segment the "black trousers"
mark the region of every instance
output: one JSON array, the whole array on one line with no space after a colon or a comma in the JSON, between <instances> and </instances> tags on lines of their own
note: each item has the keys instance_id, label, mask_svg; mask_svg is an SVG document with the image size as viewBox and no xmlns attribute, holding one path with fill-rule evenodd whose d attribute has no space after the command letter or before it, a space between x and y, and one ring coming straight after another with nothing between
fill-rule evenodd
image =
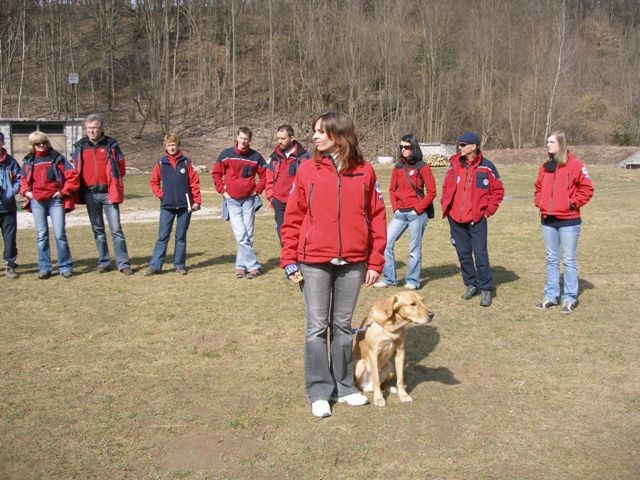
<instances>
[{"instance_id":1,"label":"black trousers","mask_svg":"<svg viewBox=\"0 0 640 480\"><path fill-rule=\"evenodd\" d=\"M4 245L3 258L6 266L13 267L18 266L15 262L18 253L16 240L17 228L17 212L0 213L0 227L2 234Z\"/></svg>"},{"instance_id":2,"label":"black trousers","mask_svg":"<svg viewBox=\"0 0 640 480\"><path fill-rule=\"evenodd\" d=\"M451 241L456 249L461 269L463 279L465 286L474 286L481 290L492 290L493 286L493 276L489 261L487 238L488 230L487 217L483 217L479 222L459 223L448 217L451 234Z\"/></svg>"},{"instance_id":3,"label":"black trousers","mask_svg":"<svg viewBox=\"0 0 640 480\"><path fill-rule=\"evenodd\" d=\"M274 209L275 215L276 228L277 232L281 245L282 245L281 234L281 229L284 219L285 211L286 207L286 203L281 202L275 198L272 197L271 203Z\"/></svg>"}]
</instances>

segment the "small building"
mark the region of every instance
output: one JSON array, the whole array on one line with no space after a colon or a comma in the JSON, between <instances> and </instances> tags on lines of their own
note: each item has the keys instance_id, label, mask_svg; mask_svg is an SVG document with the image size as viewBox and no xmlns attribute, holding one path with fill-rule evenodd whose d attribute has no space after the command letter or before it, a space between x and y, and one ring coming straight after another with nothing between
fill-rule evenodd
<instances>
[{"instance_id":1,"label":"small building","mask_svg":"<svg viewBox=\"0 0 640 480\"><path fill-rule=\"evenodd\" d=\"M29 134L37 130L47 134L50 139L53 148L63 154L70 159L73 150L73 146L83 135L84 118L56 119L52 119L0 118L0 131L5 135L5 144L4 148L10 153L20 162L30 150L27 140Z\"/></svg>"},{"instance_id":2,"label":"small building","mask_svg":"<svg viewBox=\"0 0 640 480\"><path fill-rule=\"evenodd\" d=\"M455 154L457 150L455 144L440 143L420 143L420 148L425 158L432 155L436 155L443 156L448 158Z\"/></svg>"}]
</instances>

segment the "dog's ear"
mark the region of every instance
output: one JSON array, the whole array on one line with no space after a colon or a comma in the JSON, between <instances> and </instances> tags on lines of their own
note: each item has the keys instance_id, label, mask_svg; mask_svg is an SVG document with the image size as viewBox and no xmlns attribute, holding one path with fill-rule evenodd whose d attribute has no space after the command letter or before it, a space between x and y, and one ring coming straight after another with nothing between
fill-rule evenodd
<instances>
[{"instance_id":1,"label":"dog's ear","mask_svg":"<svg viewBox=\"0 0 640 480\"><path fill-rule=\"evenodd\" d=\"M397 299L397 295L392 295L392 296L374 303L370 311L369 316L370 320L379 324L384 325L394 314L394 310Z\"/></svg>"}]
</instances>

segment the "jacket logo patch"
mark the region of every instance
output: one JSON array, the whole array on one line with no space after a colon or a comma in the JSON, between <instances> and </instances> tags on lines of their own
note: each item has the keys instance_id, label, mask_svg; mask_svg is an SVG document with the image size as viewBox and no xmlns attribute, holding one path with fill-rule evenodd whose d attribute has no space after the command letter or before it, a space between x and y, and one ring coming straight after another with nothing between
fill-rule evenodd
<instances>
[{"instance_id":1,"label":"jacket logo patch","mask_svg":"<svg viewBox=\"0 0 640 480\"><path fill-rule=\"evenodd\" d=\"M380 194L382 193L381 188L378 181L376 179L375 186L375 191Z\"/></svg>"},{"instance_id":2,"label":"jacket logo patch","mask_svg":"<svg viewBox=\"0 0 640 480\"><path fill-rule=\"evenodd\" d=\"M186 173L186 169L185 168L181 168L180 171L181 174L185 174Z\"/></svg>"},{"instance_id":3,"label":"jacket logo patch","mask_svg":"<svg viewBox=\"0 0 640 480\"><path fill-rule=\"evenodd\" d=\"M489 181L486 177L483 181L483 183L486 187L487 186L489 185Z\"/></svg>"},{"instance_id":4,"label":"jacket logo patch","mask_svg":"<svg viewBox=\"0 0 640 480\"><path fill-rule=\"evenodd\" d=\"M410 177L411 176L415 175L415 170L410 170L409 173Z\"/></svg>"},{"instance_id":5,"label":"jacket logo patch","mask_svg":"<svg viewBox=\"0 0 640 480\"><path fill-rule=\"evenodd\" d=\"M585 177L585 178L590 179L588 171L586 167L587 166L583 166L582 168L582 172Z\"/></svg>"}]
</instances>

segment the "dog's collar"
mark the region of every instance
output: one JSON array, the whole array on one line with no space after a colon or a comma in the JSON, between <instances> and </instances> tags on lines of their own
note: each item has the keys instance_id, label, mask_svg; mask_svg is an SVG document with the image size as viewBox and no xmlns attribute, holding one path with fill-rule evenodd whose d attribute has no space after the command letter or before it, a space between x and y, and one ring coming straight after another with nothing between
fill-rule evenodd
<instances>
[{"instance_id":1,"label":"dog's collar","mask_svg":"<svg viewBox=\"0 0 640 480\"><path fill-rule=\"evenodd\" d=\"M368 324L364 325L363 325L357 328L353 328L351 329L352 335L356 335L361 333L365 333L369 326Z\"/></svg>"}]
</instances>

